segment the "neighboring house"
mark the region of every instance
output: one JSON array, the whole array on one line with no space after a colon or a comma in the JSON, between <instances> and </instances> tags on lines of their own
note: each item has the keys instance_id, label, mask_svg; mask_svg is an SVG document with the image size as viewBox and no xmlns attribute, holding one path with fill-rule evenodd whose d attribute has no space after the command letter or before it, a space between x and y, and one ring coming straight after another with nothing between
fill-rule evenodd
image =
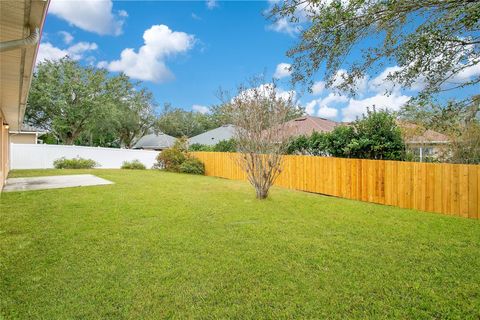
<instances>
[{"instance_id":1,"label":"neighboring house","mask_svg":"<svg viewBox=\"0 0 480 320\"><path fill-rule=\"evenodd\" d=\"M169 148L173 146L176 140L176 138L166 134L160 132L160 133L156 134L154 133L146 135L139 140L133 147L133 149L137 149L154 150L160 151Z\"/></svg>"},{"instance_id":2,"label":"neighboring house","mask_svg":"<svg viewBox=\"0 0 480 320\"><path fill-rule=\"evenodd\" d=\"M315 132L331 132L337 126L341 124L337 122L323 118L311 116L307 115L302 117L291 120L287 122L283 125L282 129L288 137L294 137L303 135L308 136Z\"/></svg>"},{"instance_id":3,"label":"neighboring house","mask_svg":"<svg viewBox=\"0 0 480 320\"><path fill-rule=\"evenodd\" d=\"M0 191L5 181L9 170L9 158L10 146L9 131L19 131L22 124L35 63L36 56L45 19L49 1L18 0L1 0L0 5Z\"/></svg>"},{"instance_id":4,"label":"neighboring house","mask_svg":"<svg viewBox=\"0 0 480 320\"><path fill-rule=\"evenodd\" d=\"M216 144L221 141L228 140L234 137L235 131L235 125L224 125L222 126L211 130L190 138L189 143L190 145L194 144L198 144L212 146Z\"/></svg>"},{"instance_id":5,"label":"neighboring house","mask_svg":"<svg viewBox=\"0 0 480 320\"><path fill-rule=\"evenodd\" d=\"M399 123L406 146L410 150L417 156L420 162L424 161L426 157L435 158L439 157L447 152L447 147L450 142L448 136L412 123Z\"/></svg>"},{"instance_id":6,"label":"neighboring house","mask_svg":"<svg viewBox=\"0 0 480 320\"><path fill-rule=\"evenodd\" d=\"M46 133L46 132L42 130L29 125L23 124L20 129L19 131L11 130L10 129L9 135L10 141L11 143L22 144L37 144L38 142L38 137Z\"/></svg>"}]
</instances>

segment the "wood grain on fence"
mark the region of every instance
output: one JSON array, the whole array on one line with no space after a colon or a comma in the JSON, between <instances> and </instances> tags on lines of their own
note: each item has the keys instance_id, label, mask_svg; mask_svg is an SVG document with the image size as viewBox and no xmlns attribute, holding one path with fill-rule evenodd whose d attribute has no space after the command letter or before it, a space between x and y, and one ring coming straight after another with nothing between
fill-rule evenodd
<instances>
[{"instance_id":1,"label":"wood grain on fence","mask_svg":"<svg viewBox=\"0 0 480 320\"><path fill-rule=\"evenodd\" d=\"M480 219L480 166L436 163L425 163L338 158L309 156L285 156L282 165L282 172L276 181L275 185L293 189L376 203L464 217ZM206 175L238 180L246 180L246 174L239 166L237 160L238 154L213 152L193 152L205 165Z\"/></svg>"}]
</instances>

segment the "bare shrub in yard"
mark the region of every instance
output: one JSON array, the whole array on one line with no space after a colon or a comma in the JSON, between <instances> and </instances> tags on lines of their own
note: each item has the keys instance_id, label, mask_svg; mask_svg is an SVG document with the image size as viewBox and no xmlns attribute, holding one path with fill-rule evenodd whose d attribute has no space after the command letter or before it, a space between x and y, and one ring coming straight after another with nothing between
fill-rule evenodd
<instances>
[{"instance_id":1,"label":"bare shrub in yard","mask_svg":"<svg viewBox=\"0 0 480 320\"><path fill-rule=\"evenodd\" d=\"M239 87L237 96L229 101L229 111L231 115L232 122L236 127L235 135L236 149L240 154L238 158L239 165L245 170L249 181L256 190L256 198L261 199L267 198L270 188L281 171L282 157L285 153L288 141L288 136L284 134L283 128L291 113L298 108L293 102L294 94L286 92L279 94L275 83L263 84L254 78L248 87L243 85ZM221 96L225 100L225 92Z\"/></svg>"}]
</instances>

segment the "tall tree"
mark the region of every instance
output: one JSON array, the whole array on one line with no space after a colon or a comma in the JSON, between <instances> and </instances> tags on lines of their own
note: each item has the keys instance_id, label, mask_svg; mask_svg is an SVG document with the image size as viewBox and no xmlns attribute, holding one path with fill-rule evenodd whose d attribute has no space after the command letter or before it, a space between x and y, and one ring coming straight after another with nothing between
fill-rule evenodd
<instances>
[{"instance_id":1,"label":"tall tree","mask_svg":"<svg viewBox=\"0 0 480 320\"><path fill-rule=\"evenodd\" d=\"M128 76L122 74L115 76L109 76L106 70L83 66L67 57L57 61L49 61L39 64L33 78L29 101L29 107L26 112L26 122L45 129L54 134L59 142L65 144L74 144L129 148L152 127L155 119L153 109L155 105L150 92L140 86L141 82L131 82Z\"/></svg>"},{"instance_id":2,"label":"tall tree","mask_svg":"<svg viewBox=\"0 0 480 320\"><path fill-rule=\"evenodd\" d=\"M64 144L72 144L84 132L94 119L101 117L107 112L106 94L107 74L105 70L96 69L92 67L82 67L77 62L67 58L56 61L47 61L38 65L33 78L29 98L29 106L26 110L26 122L50 131Z\"/></svg>"},{"instance_id":3,"label":"tall tree","mask_svg":"<svg viewBox=\"0 0 480 320\"><path fill-rule=\"evenodd\" d=\"M192 111L188 111L178 108L174 108L170 103L166 103L162 111L155 124L155 129L169 135L176 137L191 137L199 134L211 129L218 127L217 123L212 119L210 115Z\"/></svg>"},{"instance_id":4,"label":"tall tree","mask_svg":"<svg viewBox=\"0 0 480 320\"><path fill-rule=\"evenodd\" d=\"M301 24L303 29L299 43L288 51L288 56L293 57L292 76L294 82L312 82L312 78L321 68L326 67L324 76L329 86L354 93L356 85L368 70L376 70L390 63L396 63L398 67L393 69L387 78L405 87L414 85L423 87L418 100L426 99L443 91L477 85L480 81L480 75L476 73L471 74L472 68L480 63L480 2L471 0L349 0L287 0L276 3L271 11L272 18ZM338 73L341 68L348 68L347 73ZM355 51L361 51L359 55L350 55Z\"/></svg>"},{"instance_id":5,"label":"tall tree","mask_svg":"<svg viewBox=\"0 0 480 320\"><path fill-rule=\"evenodd\" d=\"M113 118L114 124L113 126L118 137L121 146L127 148L131 148L135 142L143 136L153 127L155 120L155 116L153 110L155 106L152 93L144 88L140 88L140 82L132 83L129 78L124 73L110 79L107 88L107 93L109 97L109 101L115 105Z\"/></svg>"}]
</instances>

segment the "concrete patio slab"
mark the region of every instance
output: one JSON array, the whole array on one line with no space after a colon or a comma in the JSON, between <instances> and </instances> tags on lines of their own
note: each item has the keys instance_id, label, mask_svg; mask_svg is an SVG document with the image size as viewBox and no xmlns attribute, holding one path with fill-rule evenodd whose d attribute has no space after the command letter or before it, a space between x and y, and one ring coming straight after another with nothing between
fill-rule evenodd
<instances>
[{"instance_id":1,"label":"concrete patio slab","mask_svg":"<svg viewBox=\"0 0 480 320\"><path fill-rule=\"evenodd\" d=\"M6 184L4 187L3 192L25 191L36 190L50 189L74 187L104 185L113 184L113 182L98 177L90 174L82 174L78 175L49 176L38 177L16 178L8 178Z\"/></svg>"}]
</instances>

